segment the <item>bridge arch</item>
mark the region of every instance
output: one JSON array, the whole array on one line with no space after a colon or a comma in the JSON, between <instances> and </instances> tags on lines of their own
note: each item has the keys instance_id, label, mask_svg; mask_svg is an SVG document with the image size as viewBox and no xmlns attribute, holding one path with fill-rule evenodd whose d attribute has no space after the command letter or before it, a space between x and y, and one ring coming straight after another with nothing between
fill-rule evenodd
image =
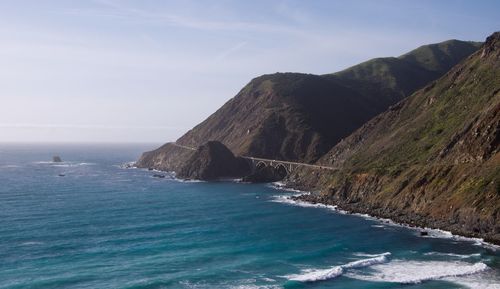
<instances>
[{"instance_id":1,"label":"bridge arch","mask_svg":"<svg viewBox=\"0 0 500 289\"><path fill-rule=\"evenodd\" d=\"M274 167L275 171L280 177L285 178L288 174L289 176L290 172L286 165L282 163L277 163Z\"/></svg>"},{"instance_id":2,"label":"bridge arch","mask_svg":"<svg viewBox=\"0 0 500 289\"><path fill-rule=\"evenodd\" d=\"M268 164L264 161L258 161L256 165L255 166L257 170L259 170L265 168L267 165Z\"/></svg>"}]
</instances>

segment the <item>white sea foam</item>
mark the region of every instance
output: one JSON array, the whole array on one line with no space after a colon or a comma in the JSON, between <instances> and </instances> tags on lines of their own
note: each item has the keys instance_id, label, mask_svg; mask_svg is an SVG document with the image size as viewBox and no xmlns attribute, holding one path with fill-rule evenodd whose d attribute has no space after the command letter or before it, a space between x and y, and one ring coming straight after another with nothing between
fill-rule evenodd
<instances>
[{"instance_id":1,"label":"white sea foam","mask_svg":"<svg viewBox=\"0 0 500 289\"><path fill-rule=\"evenodd\" d=\"M270 278L264 277L260 279L264 280L262 281L270 282L274 282L277 280Z\"/></svg>"},{"instance_id":2,"label":"white sea foam","mask_svg":"<svg viewBox=\"0 0 500 289\"><path fill-rule=\"evenodd\" d=\"M40 245L44 243L43 242L35 241L29 241L21 243L21 245L26 246Z\"/></svg>"},{"instance_id":3,"label":"white sea foam","mask_svg":"<svg viewBox=\"0 0 500 289\"><path fill-rule=\"evenodd\" d=\"M6 165L1 165L0 167L3 168L19 168L22 166L18 165L8 164Z\"/></svg>"},{"instance_id":4,"label":"white sea foam","mask_svg":"<svg viewBox=\"0 0 500 289\"><path fill-rule=\"evenodd\" d=\"M257 281L254 279L249 279L245 280L240 280L241 284L236 285L232 284L218 284L216 285L212 284L208 284L204 282L197 283L193 283L186 281L180 282L183 287L193 289L210 289L214 288L227 289L277 289L282 287L278 285L259 285L253 284Z\"/></svg>"},{"instance_id":5,"label":"white sea foam","mask_svg":"<svg viewBox=\"0 0 500 289\"><path fill-rule=\"evenodd\" d=\"M184 183L199 183L206 182L206 181L194 179L184 179L174 178L176 177L172 178L176 181Z\"/></svg>"},{"instance_id":6,"label":"white sea foam","mask_svg":"<svg viewBox=\"0 0 500 289\"><path fill-rule=\"evenodd\" d=\"M308 282L321 281L335 278L343 274L346 270L366 267L387 262L387 257L391 254L387 252L387 253L380 254L375 257L368 258L355 261L325 269L312 269L304 270L299 274L295 274L284 276L288 279L293 281Z\"/></svg>"},{"instance_id":7,"label":"white sea foam","mask_svg":"<svg viewBox=\"0 0 500 289\"><path fill-rule=\"evenodd\" d=\"M370 267L370 272L350 272L345 276L352 278L368 281L377 282L391 282L407 284L415 283L419 283L430 280L435 280L466 276L480 273L489 269L487 265L481 262L472 264L461 261L450 262L444 261L418 261L397 260L383 264L377 264Z\"/></svg>"},{"instance_id":8,"label":"white sea foam","mask_svg":"<svg viewBox=\"0 0 500 289\"><path fill-rule=\"evenodd\" d=\"M222 178L217 181L223 182L227 182L240 183L242 182L242 178Z\"/></svg>"},{"instance_id":9,"label":"white sea foam","mask_svg":"<svg viewBox=\"0 0 500 289\"><path fill-rule=\"evenodd\" d=\"M298 195L310 194L307 192L303 191L288 187L284 182L277 181L270 184L268 185L271 187L278 190L292 192L299 193Z\"/></svg>"},{"instance_id":10,"label":"white sea foam","mask_svg":"<svg viewBox=\"0 0 500 289\"><path fill-rule=\"evenodd\" d=\"M331 205L327 205L319 203L311 203L292 199L292 197L301 196L299 195L304 195L304 193L297 193L299 194L287 195L277 195L272 197L271 202L283 203L296 206L305 207L322 208L331 210L339 213L346 214L347 214L347 212L338 208L337 206Z\"/></svg>"},{"instance_id":11,"label":"white sea foam","mask_svg":"<svg viewBox=\"0 0 500 289\"><path fill-rule=\"evenodd\" d=\"M423 236L421 237L428 238L440 238L451 239L461 241L471 241L475 244L473 245L484 247L495 251L500 249L500 246L486 242L483 239L479 238L466 237L452 234L451 232L438 229L424 228L429 233L427 236Z\"/></svg>"},{"instance_id":12,"label":"white sea foam","mask_svg":"<svg viewBox=\"0 0 500 289\"><path fill-rule=\"evenodd\" d=\"M356 252L358 253L354 253L353 255L359 257L369 257L371 258L380 256L386 254L384 255L389 255L389 253L379 254L371 254L360 252Z\"/></svg>"},{"instance_id":13,"label":"white sea foam","mask_svg":"<svg viewBox=\"0 0 500 289\"><path fill-rule=\"evenodd\" d=\"M301 274L297 274L286 276L289 280L305 282L309 282L326 280L334 278L339 276L343 274L344 270L341 266L336 266L328 269L305 271L304 270Z\"/></svg>"},{"instance_id":14,"label":"white sea foam","mask_svg":"<svg viewBox=\"0 0 500 289\"><path fill-rule=\"evenodd\" d=\"M42 161L37 161L32 163L35 163L33 164L50 165L56 167L69 167L82 166L86 166L95 165L95 163L86 162L66 161L62 162Z\"/></svg>"},{"instance_id":15,"label":"white sea foam","mask_svg":"<svg viewBox=\"0 0 500 289\"><path fill-rule=\"evenodd\" d=\"M481 255L480 253L468 254L458 254L452 253L434 252L429 252L424 254L424 255L431 256L444 256L458 258L462 259L466 259L476 257L480 257Z\"/></svg>"},{"instance_id":16,"label":"white sea foam","mask_svg":"<svg viewBox=\"0 0 500 289\"><path fill-rule=\"evenodd\" d=\"M461 241L473 242L475 245L490 249L495 251L500 250L500 246L486 242L480 238L474 238L461 236L452 234L451 232L439 229L415 227L404 224L397 223L389 219L371 216L367 214L353 213L343 210L334 205L328 205L317 203L316 204L292 199L292 197L308 194L311 194L308 192L303 192L293 195L279 195L273 196L272 202L276 202L303 207L308 207L325 208L343 214L349 214L358 216L370 220L372 220L383 223L387 225L406 228L414 231L419 236L425 238L436 238L451 239ZM426 231L428 235L421 236L420 231Z\"/></svg>"},{"instance_id":17,"label":"white sea foam","mask_svg":"<svg viewBox=\"0 0 500 289\"><path fill-rule=\"evenodd\" d=\"M138 169L137 165L136 167L136 162L134 161L129 161L131 162L127 162L117 165L114 166L122 169Z\"/></svg>"},{"instance_id":18,"label":"white sea foam","mask_svg":"<svg viewBox=\"0 0 500 289\"><path fill-rule=\"evenodd\" d=\"M462 285L470 289L500 289L500 276L496 275L494 271L487 271L477 274L471 275L445 278L445 280L451 282Z\"/></svg>"}]
</instances>

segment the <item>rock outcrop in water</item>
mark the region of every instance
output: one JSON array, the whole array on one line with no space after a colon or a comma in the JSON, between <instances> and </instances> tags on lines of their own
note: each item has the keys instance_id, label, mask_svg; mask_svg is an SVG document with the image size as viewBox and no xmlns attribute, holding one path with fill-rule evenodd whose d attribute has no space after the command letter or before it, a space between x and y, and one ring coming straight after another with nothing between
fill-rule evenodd
<instances>
[{"instance_id":1,"label":"rock outcrop in water","mask_svg":"<svg viewBox=\"0 0 500 289\"><path fill-rule=\"evenodd\" d=\"M224 178L240 178L251 173L251 164L245 159L237 157L225 146L221 143L216 141L210 141L198 147L196 151L192 154L182 167L177 173L178 177L186 179L213 180Z\"/></svg>"},{"instance_id":2,"label":"rock outcrop in water","mask_svg":"<svg viewBox=\"0 0 500 289\"><path fill-rule=\"evenodd\" d=\"M319 175L315 171L304 169L296 171L288 180L299 186L318 189L321 193L302 197L307 201L339 205L344 209L386 217L405 223L444 229L463 235L481 237L495 243L500 242L500 32L489 37L481 49L453 68L442 78L430 84L376 117L338 144L317 162L321 164L340 166L341 170Z\"/></svg>"}]
</instances>

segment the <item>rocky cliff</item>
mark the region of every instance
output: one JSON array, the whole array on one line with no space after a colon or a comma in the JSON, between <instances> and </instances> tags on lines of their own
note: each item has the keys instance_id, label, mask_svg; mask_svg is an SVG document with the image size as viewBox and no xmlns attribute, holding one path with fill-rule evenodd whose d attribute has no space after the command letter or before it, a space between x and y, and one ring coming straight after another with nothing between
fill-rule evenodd
<instances>
[{"instance_id":1,"label":"rocky cliff","mask_svg":"<svg viewBox=\"0 0 500 289\"><path fill-rule=\"evenodd\" d=\"M196 149L178 171L176 176L186 179L215 180L225 178L240 178L251 173L251 165L247 160L237 157L226 147L222 143L215 141L209 141Z\"/></svg>"},{"instance_id":2,"label":"rocky cliff","mask_svg":"<svg viewBox=\"0 0 500 289\"><path fill-rule=\"evenodd\" d=\"M339 205L348 210L373 214L406 223L445 229L463 235L483 237L492 242L500 243L500 156L499 152L500 132L500 32L489 36L485 44L475 53L449 71L446 75L380 114L338 144L319 160L319 164L340 166L341 170L334 173L320 175L312 170L299 170L289 177L290 182L309 189L314 188L321 192L303 198L309 201Z\"/></svg>"},{"instance_id":3,"label":"rocky cliff","mask_svg":"<svg viewBox=\"0 0 500 289\"><path fill-rule=\"evenodd\" d=\"M477 49L478 43L454 40L421 47L398 58L381 58L366 62L335 74L317 75L294 73L279 73L261 76L254 79L235 96L208 118L177 140L178 144L195 147L209 140L216 140L226 145L234 154L306 162L314 162L327 152L330 148L374 116L429 82L444 74L448 68ZM137 166L176 171L192 153L167 144L153 151L145 153L137 162Z\"/></svg>"}]
</instances>

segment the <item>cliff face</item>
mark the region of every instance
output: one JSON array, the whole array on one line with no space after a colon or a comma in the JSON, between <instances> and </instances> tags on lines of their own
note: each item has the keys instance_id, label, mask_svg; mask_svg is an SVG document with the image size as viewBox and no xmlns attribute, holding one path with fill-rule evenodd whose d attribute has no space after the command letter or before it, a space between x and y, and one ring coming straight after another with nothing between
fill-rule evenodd
<instances>
[{"instance_id":1,"label":"cliff face","mask_svg":"<svg viewBox=\"0 0 500 289\"><path fill-rule=\"evenodd\" d=\"M377 114L427 83L443 74L447 66L455 63L477 49L477 43L458 41L450 41L444 43L422 47L398 58L381 58L358 65L333 75L315 75L295 73L278 73L255 78L234 97L208 118L177 140L178 144L195 147L209 140L220 141L237 155L241 155L306 162L315 162L334 145ZM141 167L151 167L164 170L179 170L182 163L186 161L190 154L178 148L165 145L155 150L145 153L136 164ZM421 53L428 48L431 52Z\"/></svg>"},{"instance_id":2,"label":"cliff face","mask_svg":"<svg viewBox=\"0 0 500 289\"><path fill-rule=\"evenodd\" d=\"M443 77L390 108L367 123L337 145L317 162L343 168L335 173L319 175L315 171L300 170L290 177L290 181L307 188L314 187L322 192L306 198L307 200L335 204L353 211L370 213L408 223L441 228L465 235L485 237L489 241L500 243L500 156L499 151L500 129L500 32L489 37L481 49L453 68Z\"/></svg>"}]
</instances>

